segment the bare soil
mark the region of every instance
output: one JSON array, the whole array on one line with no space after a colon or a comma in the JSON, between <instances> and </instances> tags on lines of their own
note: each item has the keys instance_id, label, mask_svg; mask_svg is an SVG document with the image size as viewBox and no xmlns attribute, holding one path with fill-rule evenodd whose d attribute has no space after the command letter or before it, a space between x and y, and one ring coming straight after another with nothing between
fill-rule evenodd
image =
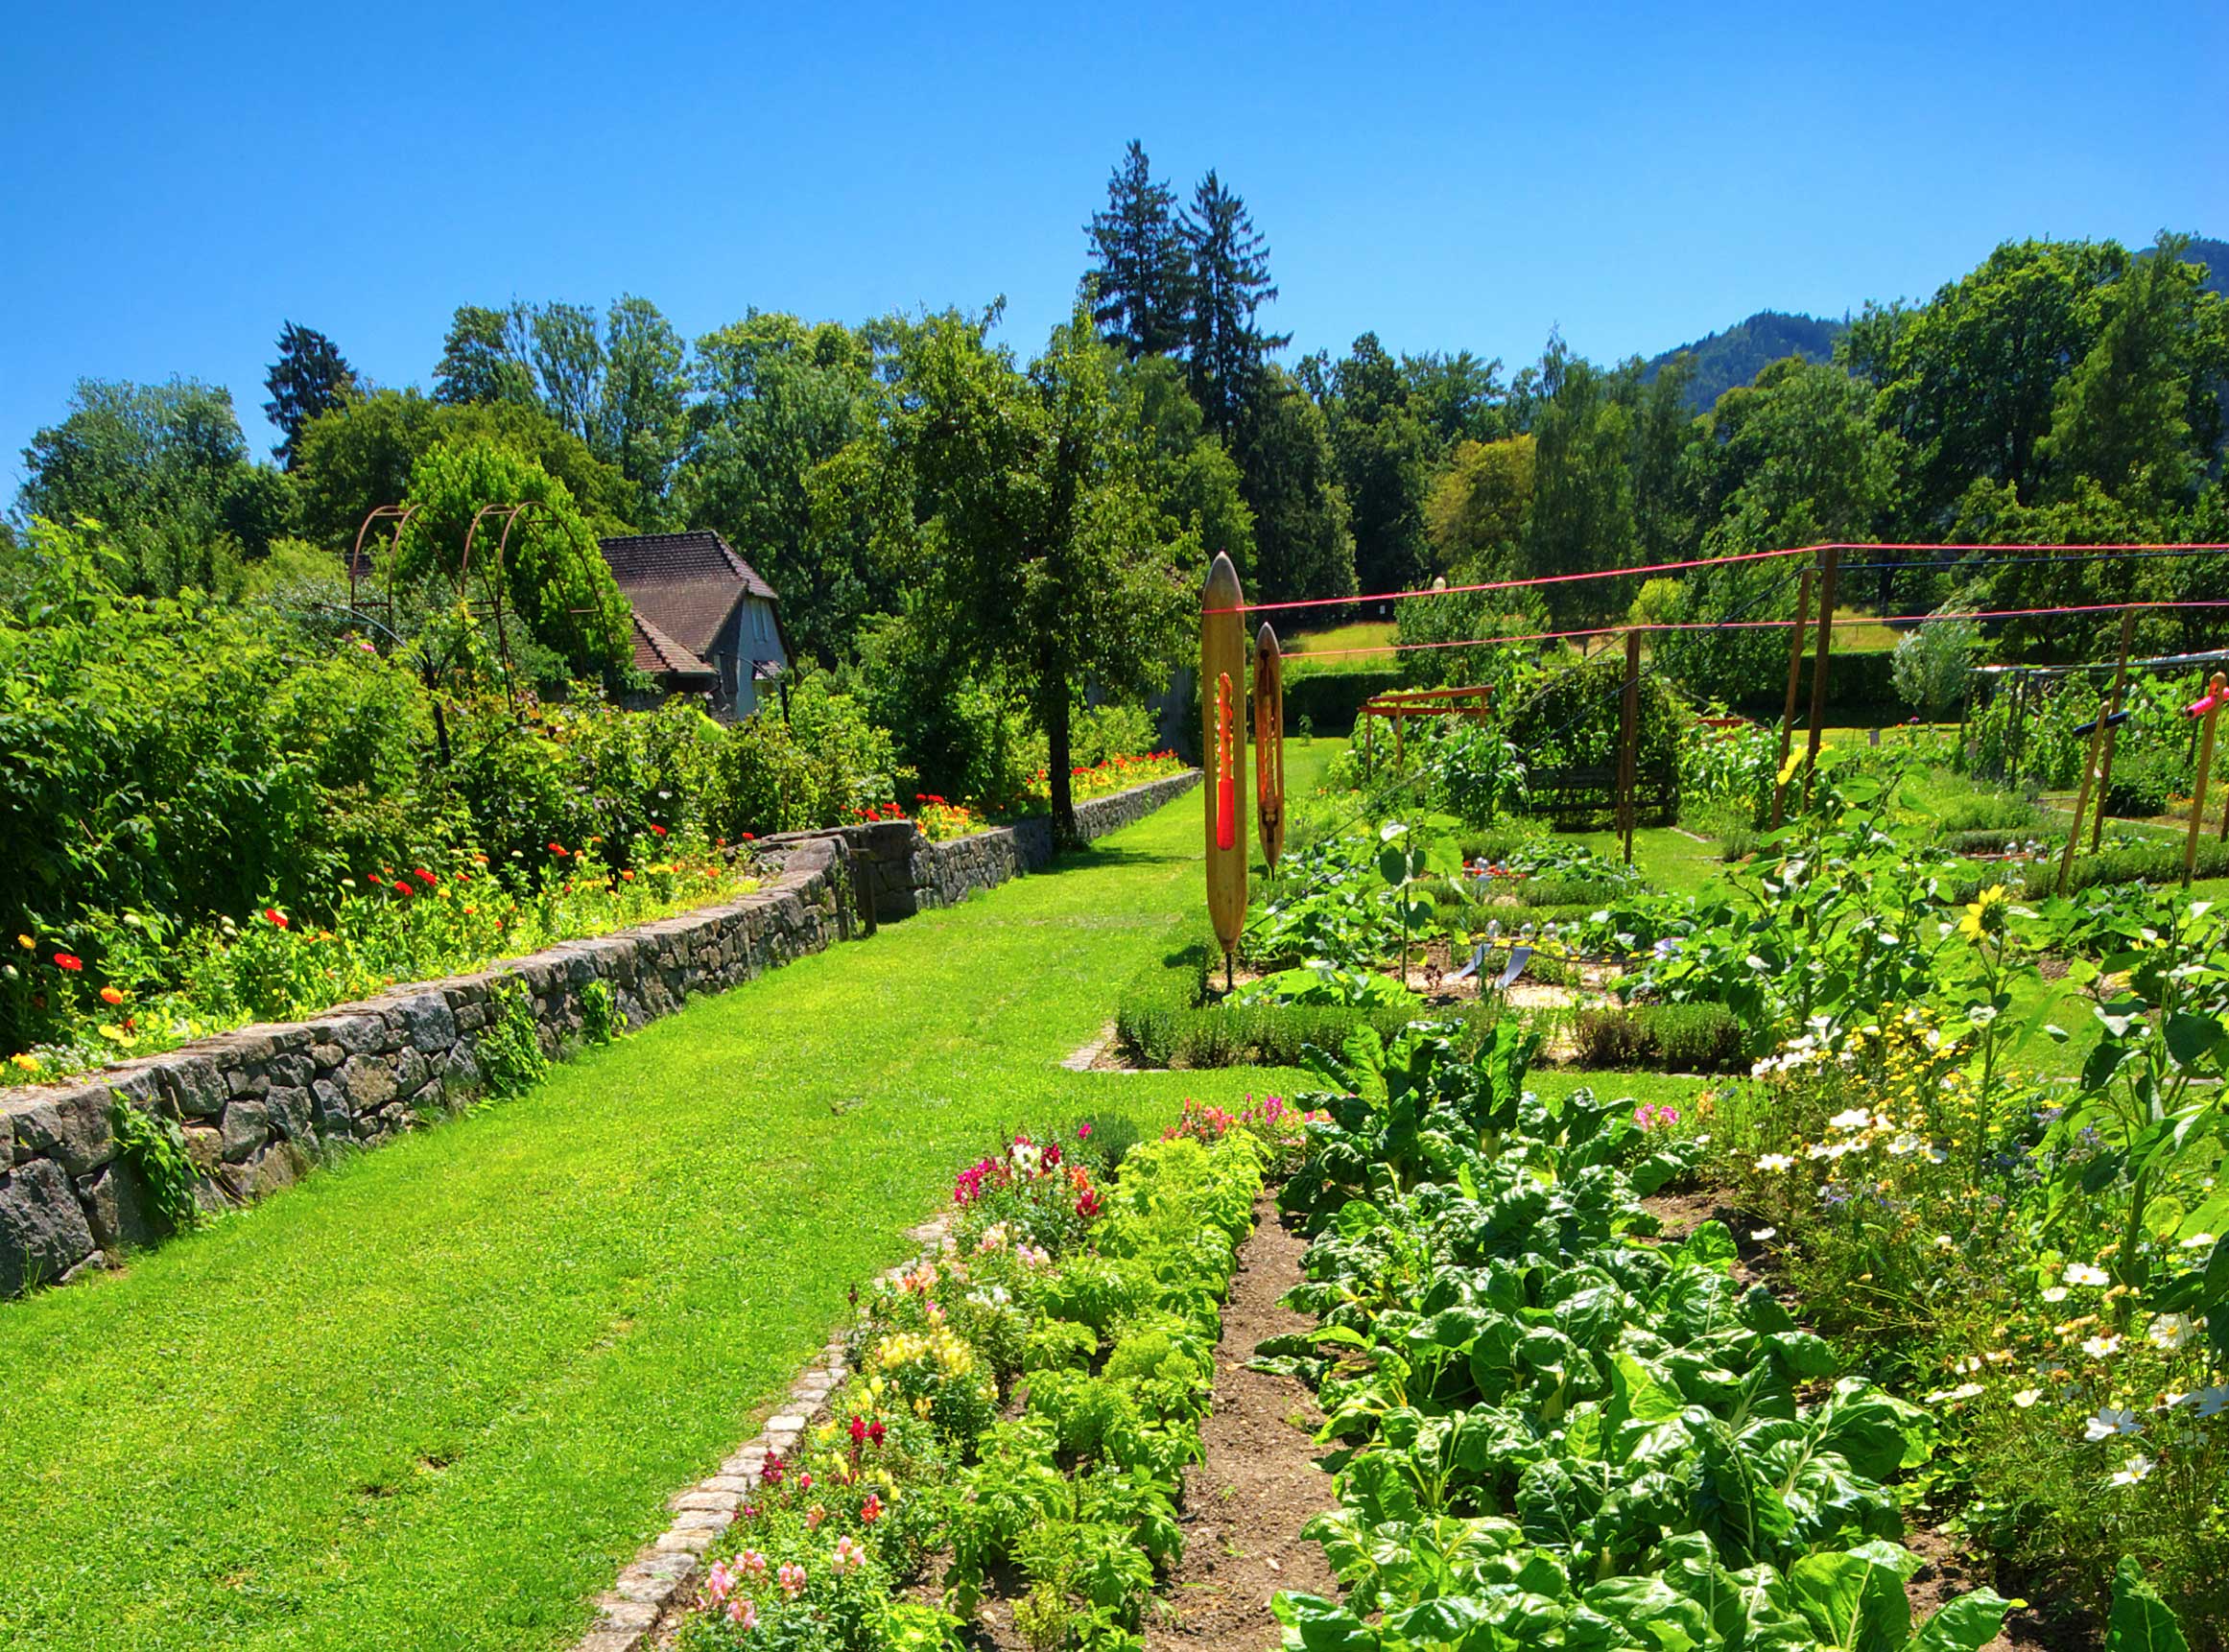
<instances>
[{"instance_id":1,"label":"bare soil","mask_svg":"<svg viewBox=\"0 0 2229 1652\"><path fill-rule=\"evenodd\" d=\"M1250 1371L1246 1364L1263 1339L1310 1330L1310 1319L1280 1305L1280 1297L1299 1281L1305 1239L1282 1225L1267 1194L1256 1210L1256 1230L1242 1248L1216 1357L1213 1407L1203 1429L1204 1460L1187 1470L1184 1504L1186 1551L1167 1589L1168 1611L1147 1627L1147 1652L1262 1652L1278 1644L1279 1631L1269 1603L1279 1589L1336 1597L1337 1588L1317 1545L1300 1539L1300 1528L1315 1515L1336 1506L1331 1477L1316 1466L1313 1432L1323 1421L1311 1391L1293 1379Z\"/></svg>"}]
</instances>

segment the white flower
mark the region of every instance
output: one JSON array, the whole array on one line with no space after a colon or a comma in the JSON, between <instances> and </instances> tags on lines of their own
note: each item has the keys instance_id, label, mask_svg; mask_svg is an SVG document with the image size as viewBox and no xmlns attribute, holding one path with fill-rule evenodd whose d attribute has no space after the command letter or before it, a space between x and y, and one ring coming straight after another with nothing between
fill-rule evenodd
<instances>
[{"instance_id":1,"label":"white flower","mask_svg":"<svg viewBox=\"0 0 2229 1652\"><path fill-rule=\"evenodd\" d=\"M1794 1161L1790 1156L1783 1154L1766 1154L1756 1160L1756 1168L1763 1171L1782 1171L1791 1167Z\"/></svg>"},{"instance_id":2,"label":"white flower","mask_svg":"<svg viewBox=\"0 0 2229 1652\"><path fill-rule=\"evenodd\" d=\"M2140 1453L2129 1458L2125 1467L2111 1476L2111 1484L2118 1486L2133 1485L2147 1476L2154 1465L2150 1459Z\"/></svg>"},{"instance_id":3,"label":"white flower","mask_svg":"<svg viewBox=\"0 0 2229 1652\"><path fill-rule=\"evenodd\" d=\"M1749 1237L1752 1241L1760 1243L1767 1242L1776 1237L1776 1228L1768 1226L1750 1231Z\"/></svg>"},{"instance_id":4,"label":"white flower","mask_svg":"<svg viewBox=\"0 0 2229 1652\"><path fill-rule=\"evenodd\" d=\"M2070 1293L2064 1286L2052 1286L2042 1290L2040 1299L2049 1304L2055 1304L2065 1301Z\"/></svg>"},{"instance_id":5,"label":"white flower","mask_svg":"<svg viewBox=\"0 0 2229 1652\"><path fill-rule=\"evenodd\" d=\"M2109 1283L2109 1275L2102 1269L2085 1263L2072 1263L2065 1269L2062 1277L2067 1286L2102 1286Z\"/></svg>"},{"instance_id":6,"label":"white flower","mask_svg":"<svg viewBox=\"0 0 2229 1652\"><path fill-rule=\"evenodd\" d=\"M1846 1110L1829 1121L1829 1127L1840 1130L1856 1130L1865 1128L1870 1121L1870 1114L1862 1107Z\"/></svg>"},{"instance_id":7,"label":"white flower","mask_svg":"<svg viewBox=\"0 0 2229 1652\"><path fill-rule=\"evenodd\" d=\"M2206 1233L2199 1233L2187 1238L2180 1241L2181 1248L2194 1250L2209 1247L2216 1243L2216 1236Z\"/></svg>"},{"instance_id":8,"label":"white flower","mask_svg":"<svg viewBox=\"0 0 2229 1652\"><path fill-rule=\"evenodd\" d=\"M2117 1353L2121 1347L2122 1339L2119 1334L2095 1336L2085 1339L2081 1346L2084 1353L2095 1358L2106 1358Z\"/></svg>"},{"instance_id":9,"label":"white flower","mask_svg":"<svg viewBox=\"0 0 2229 1652\"><path fill-rule=\"evenodd\" d=\"M1933 1404L1947 1401L1956 1401L1974 1398L1985 1391L1980 1383L1967 1382L1952 1388L1936 1390L1924 1396L1926 1403Z\"/></svg>"},{"instance_id":10,"label":"white flower","mask_svg":"<svg viewBox=\"0 0 2229 1652\"><path fill-rule=\"evenodd\" d=\"M2086 1421L2084 1439L2089 1443L2097 1443L2120 1435L2135 1435L2141 1433L2141 1424L2133 1411L2103 1405L2098 1413Z\"/></svg>"},{"instance_id":11,"label":"white flower","mask_svg":"<svg viewBox=\"0 0 2229 1652\"><path fill-rule=\"evenodd\" d=\"M2148 1341L2163 1350L2173 1351L2181 1349L2193 1339L2195 1333L2191 1321L2183 1315L2169 1313L2155 1316L2146 1329L2146 1334Z\"/></svg>"},{"instance_id":12,"label":"white flower","mask_svg":"<svg viewBox=\"0 0 2229 1652\"><path fill-rule=\"evenodd\" d=\"M1894 1156L1906 1156L1917 1150L1921 1145L1918 1139L1908 1132L1895 1137L1887 1145L1887 1151Z\"/></svg>"},{"instance_id":13,"label":"white flower","mask_svg":"<svg viewBox=\"0 0 2229 1652\"><path fill-rule=\"evenodd\" d=\"M2012 1402L2015 1406L2024 1410L2031 1407L2041 1396L2041 1390L2029 1388L2019 1391L2012 1396Z\"/></svg>"},{"instance_id":14,"label":"white flower","mask_svg":"<svg viewBox=\"0 0 2229 1652\"><path fill-rule=\"evenodd\" d=\"M1956 1242L1952 1237L1947 1235L1937 1235L1933 1241L1935 1247L1944 1249L1953 1248Z\"/></svg>"},{"instance_id":15,"label":"white flower","mask_svg":"<svg viewBox=\"0 0 2229 1652\"><path fill-rule=\"evenodd\" d=\"M2197 1417L2211 1418L2229 1408L2229 1386L2212 1386L2198 1391L2193 1397Z\"/></svg>"}]
</instances>

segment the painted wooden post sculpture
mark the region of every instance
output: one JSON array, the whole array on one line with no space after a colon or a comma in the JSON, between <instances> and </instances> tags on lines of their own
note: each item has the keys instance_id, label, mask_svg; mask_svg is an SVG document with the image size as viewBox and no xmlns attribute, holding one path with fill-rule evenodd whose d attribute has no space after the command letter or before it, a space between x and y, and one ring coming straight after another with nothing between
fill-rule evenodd
<instances>
[{"instance_id":1,"label":"painted wooden post sculpture","mask_svg":"<svg viewBox=\"0 0 2229 1652\"><path fill-rule=\"evenodd\" d=\"M1249 848L1245 827L1245 790L1239 779L1245 761L1245 664L1240 580L1226 554L1216 555L1202 596L1200 675L1203 725L1202 748L1210 767L1206 786L1205 875L1210 915L1226 958L1226 990L1234 978L1235 953L1246 909Z\"/></svg>"},{"instance_id":2,"label":"painted wooden post sculpture","mask_svg":"<svg viewBox=\"0 0 2229 1652\"><path fill-rule=\"evenodd\" d=\"M1273 873L1282 852L1286 830L1281 654L1272 625L1265 621L1256 638L1253 685L1257 816L1258 831L1268 871Z\"/></svg>"}]
</instances>

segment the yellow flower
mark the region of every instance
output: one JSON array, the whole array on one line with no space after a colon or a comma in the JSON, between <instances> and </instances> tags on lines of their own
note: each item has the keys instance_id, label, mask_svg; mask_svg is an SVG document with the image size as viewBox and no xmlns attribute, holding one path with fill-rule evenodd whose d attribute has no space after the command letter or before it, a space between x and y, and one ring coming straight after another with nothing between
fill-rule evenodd
<instances>
[{"instance_id":1,"label":"yellow flower","mask_svg":"<svg viewBox=\"0 0 2229 1652\"><path fill-rule=\"evenodd\" d=\"M40 1067L39 1058L27 1052L17 1052L11 1057L12 1064L21 1070L28 1073L37 1072Z\"/></svg>"},{"instance_id":2,"label":"yellow flower","mask_svg":"<svg viewBox=\"0 0 2229 1652\"><path fill-rule=\"evenodd\" d=\"M25 950L31 950L35 948L36 944L34 937L28 934L20 933L16 936L19 947Z\"/></svg>"},{"instance_id":3,"label":"yellow flower","mask_svg":"<svg viewBox=\"0 0 2229 1652\"><path fill-rule=\"evenodd\" d=\"M1776 785L1786 786L1800 767L1804 760L1804 754L1792 748L1777 774Z\"/></svg>"},{"instance_id":4,"label":"yellow flower","mask_svg":"<svg viewBox=\"0 0 2229 1652\"><path fill-rule=\"evenodd\" d=\"M1978 898L1967 906L1957 927L1959 933L1975 941L1980 940L1985 934L2001 932L2004 927L2005 913L1999 909L2008 905L2009 897L2004 885L1992 885L1981 890Z\"/></svg>"}]
</instances>

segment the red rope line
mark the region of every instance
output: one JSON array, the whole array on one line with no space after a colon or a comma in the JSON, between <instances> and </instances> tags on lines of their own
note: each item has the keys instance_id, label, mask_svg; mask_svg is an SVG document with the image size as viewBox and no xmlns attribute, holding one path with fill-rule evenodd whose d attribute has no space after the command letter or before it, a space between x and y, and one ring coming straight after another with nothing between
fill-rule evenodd
<instances>
[{"instance_id":1,"label":"red rope line","mask_svg":"<svg viewBox=\"0 0 2229 1652\"><path fill-rule=\"evenodd\" d=\"M1352 655L1568 639L1637 631L1644 633L1701 629L1750 628L1791 628L1798 623L1792 619L1699 622L1664 622L1640 625L1617 625L1453 641L1430 641L1300 651L1289 656L1295 661ZM2177 610L2229 608L2229 600L2183 600L1965 612L1944 615L1930 613L1895 616L1857 616L1835 619L1835 626L1914 624L1941 618L1989 620L2017 617L2039 617L2125 611L2131 609Z\"/></svg>"},{"instance_id":2,"label":"red rope line","mask_svg":"<svg viewBox=\"0 0 2229 1652\"><path fill-rule=\"evenodd\" d=\"M1203 614L1253 613L1391 602L1427 597L1470 594L1680 571L1831 551L2079 552L2229 551L2229 543L2014 543L1828 542L1801 546L1612 569L1518 578L1463 585L1403 590L1364 595L1296 600L1202 610Z\"/></svg>"}]
</instances>

